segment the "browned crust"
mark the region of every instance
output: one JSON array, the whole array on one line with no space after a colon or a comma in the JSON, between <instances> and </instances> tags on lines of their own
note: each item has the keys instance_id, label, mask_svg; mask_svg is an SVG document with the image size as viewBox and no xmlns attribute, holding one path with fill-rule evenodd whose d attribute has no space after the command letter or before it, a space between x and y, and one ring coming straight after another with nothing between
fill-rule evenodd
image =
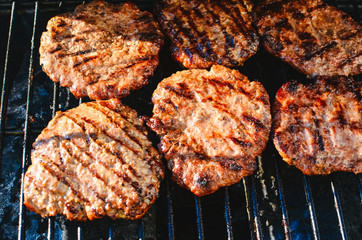
<instances>
[{"instance_id":1,"label":"browned crust","mask_svg":"<svg viewBox=\"0 0 362 240\"><path fill-rule=\"evenodd\" d=\"M347 14L343 12L339 9L328 5L320 0L294 0L290 1L282 0L264 0L256 7L254 23L261 37L264 47L272 54L280 58L291 65L298 70L310 76L356 75L362 73L362 27Z\"/></svg>"},{"instance_id":2,"label":"browned crust","mask_svg":"<svg viewBox=\"0 0 362 240\"><path fill-rule=\"evenodd\" d=\"M218 65L213 65L210 71L200 69L180 71L161 81L154 93L152 100L154 104L153 115L147 124L161 137L159 148L165 155L169 168L172 172L172 179L181 186L186 188L198 196L203 196L214 192L221 187L230 185L239 182L242 177L252 174L256 167L255 157L259 155L265 149L269 134L271 122L269 97L262 85L258 82L251 82L243 75L237 71Z\"/></svg>"},{"instance_id":3,"label":"browned crust","mask_svg":"<svg viewBox=\"0 0 362 240\"><path fill-rule=\"evenodd\" d=\"M187 1L184 0L180 1L159 1L155 11L161 26L172 43L171 48L172 56L186 68L208 68L215 64L218 64L231 67L241 65L249 58L256 53L259 43L259 39L255 31L251 25L251 18L249 15L253 7L252 3L248 0L240 0L205 1L195 0Z\"/></svg>"},{"instance_id":4,"label":"browned crust","mask_svg":"<svg viewBox=\"0 0 362 240\"><path fill-rule=\"evenodd\" d=\"M135 111L124 105L117 98L106 101L92 102L82 104L78 107L56 115L38 137L34 143L31 155L32 163L25 174L24 189L24 203L28 208L44 217L60 214L64 215L70 220L90 220L108 216L112 218L138 219L142 217L156 200L161 181L164 176L164 169L158 152L152 147L152 143L146 138L147 132L143 125L143 121L138 118Z\"/></svg>"},{"instance_id":5,"label":"browned crust","mask_svg":"<svg viewBox=\"0 0 362 240\"><path fill-rule=\"evenodd\" d=\"M157 23L149 12L142 11L132 2L116 4L110 4L100 0L96 0L90 3L79 5L73 13L67 13L56 16L49 20L46 31L42 34L40 48L40 62L44 70L53 81L60 82L61 86L68 87L76 97L88 97L92 99L101 99L120 98L126 96L133 90L139 89L148 83L148 77L152 75L159 63L159 51L163 44L163 36Z\"/></svg>"},{"instance_id":6,"label":"browned crust","mask_svg":"<svg viewBox=\"0 0 362 240\"><path fill-rule=\"evenodd\" d=\"M332 79L319 79L316 84L304 85L294 82L289 82L285 84L278 90L273 108L273 125L272 130L274 143L279 153L288 164L295 166L305 174L310 175L322 174L323 175L336 171L348 171L356 173L362 173L362 103L361 99L362 87L361 82L341 77L335 77Z\"/></svg>"}]
</instances>

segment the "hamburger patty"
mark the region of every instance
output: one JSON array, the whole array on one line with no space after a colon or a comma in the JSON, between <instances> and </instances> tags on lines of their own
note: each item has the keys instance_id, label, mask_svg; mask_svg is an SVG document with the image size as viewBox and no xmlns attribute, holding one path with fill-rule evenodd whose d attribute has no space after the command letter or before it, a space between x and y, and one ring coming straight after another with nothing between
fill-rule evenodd
<instances>
[{"instance_id":1,"label":"hamburger patty","mask_svg":"<svg viewBox=\"0 0 362 240\"><path fill-rule=\"evenodd\" d=\"M44 217L62 214L71 220L82 220L100 218L104 216L114 218L138 219L149 209L156 199L161 181L164 176L164 169L159 154L146 137L147 133L143 125L143 121L137 117L137 113L132 109L123 105L117 98L105 101L84 103L77 107L64 112L58 112L34 142L31 156L32 164L28 169L25 175L24 190L24 203L28 208Z\"/></svg>"},{"instance_id":2,"label":"hamburger patty","mask_svg":"<svg viewBox=\"0 0 362 240\"><path fill-rule=\"evenodd\" d=\"M302 72L310 76L330 76L341 75L346 76L358 74L362 72L362 27L348 15L335 7L330 6L319 0L265 0L256 9L256 17L255 24L265 47L270 53L280 58Z\"/></svg>"},{"instance_id":3,"label":"hamburger patty","mask_svg":"<svg viewBox=\"0 0 362 240\"><path fill-rule=\"evenodd\" d=\"M153 74L159 62L158 54L163 43L163 37L158 25L149 12L142 11L133 3L109 4L103 1L94 1L88 4L79 5L73 13L62 14L49 20L47 27L47 31L42 34L40 49L40 62L44 70L54 82L60 82L61 86L68 87L76 97L83 97L88 96L92 99L109 99L115 97L119 98L128 95L131 90L135 90L145 86L148 82L147 78Z\"/></svg>"},{"instance_id":4,"label":"hamburger patty","mask_svg":"<svg viewBox=\"0 0 362 240\"><path fill-rule=\"evenodd\" d=\"M165 155L169 168L172 172L172 179L181 186L187 188L196 195L201 196L212 193L221 187L237 183L242 177L252 174L256 167L255 157L259 155L265 149L271 125L271 119L269 97L266 91L259 82L251 82L243 75L237 71L215 64L210 71L204 70L187 70L178 72L160 82L153 95L152 102L154 103L153 116L147 123L161 138L159 148Z\"/></svg>"},{"instance_id":5,"label":"hamburger patty","mask_svg":"<svg viewBox=\"0 0 362 240\"><path fill-rule=\"evenodd\" d=\"M360 81L355 81L351 78L337 77L329 79L319 79L316 84L304 85L294 82L289 82L285 84L278 90L273 108L273 139L276 147L283 159L289 164L294 165L307 175L324 174L328 174L335 171L351 171L355 173L362 173L362 102L361 98L362 90L362 85Z\"/></svg>"},{"instance_id":6,"label":"hamburger patty","mask_svg":"<svg viewBox=\"0 0 362 240\"><path fill-rule=\"evenodd\" d=\"M259 44L259 40L257 35L251 24L251 18L248 14L252 11L253 5L249 0L223 0L219 1L211 0L204 1L198 0L163 0L157 7L156 14L163 29L171 40L172 44L171 49L173 57L182 64L185 68L209 68L214 64L218 64L232 67L242 65L244 61L256 53Z\"/></svg>"}]
</instances>

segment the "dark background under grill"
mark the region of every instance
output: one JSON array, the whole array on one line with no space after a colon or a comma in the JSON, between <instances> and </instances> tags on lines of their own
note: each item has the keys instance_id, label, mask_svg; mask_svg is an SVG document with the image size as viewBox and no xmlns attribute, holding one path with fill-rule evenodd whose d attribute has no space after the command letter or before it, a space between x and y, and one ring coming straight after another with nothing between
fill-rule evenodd
<instances>
[{"instance_id":1,"label":"dark background under grill","mask_svg":"<svg viewBox=\"0 0 362 240\"><path fill-rule=\"evenodd\" d=\"M247 177L237 184L220 190L209 196L198 198L170 181L168 172L162 184L159 198L142 220L132 221L106 219L83 222L71 222L60 216L49 218L42 218L38 215L27 210L22 203L22 183L23 175L30 163L29 155L32 143L57 110L63 111L76 106L87 99L75 99L69 91L50 81L39 65L39 40L48 20L57 14L71 10L83 1L43 1L39 2L25 1L0 1L0 85L1 91L0 116L0 239L170 239L362 239L361 228L361 207L362 191L361 176L350 173L335 173L328 176L306 177L299 171L283 162L271 143L258 160L258 171L252 176ZM272 101L277 90L288 80L307 81L304 76L279 60L269 55L260 47L259 52L238 69L252 80L261 81L268 91ZM152 111L151 95L160 80L181 69L170 57L168 41L162 50L160 65L149 85L126 98L124 102L135 109L142 115L150 115ZM361 23L362 1L358 0L344 1L327 1L347 12L356 20ZM154 1L135 1L141 8L152 12ZM157 143L157 137L151 134L152 139Z\"/></svg>"}]
</instances>

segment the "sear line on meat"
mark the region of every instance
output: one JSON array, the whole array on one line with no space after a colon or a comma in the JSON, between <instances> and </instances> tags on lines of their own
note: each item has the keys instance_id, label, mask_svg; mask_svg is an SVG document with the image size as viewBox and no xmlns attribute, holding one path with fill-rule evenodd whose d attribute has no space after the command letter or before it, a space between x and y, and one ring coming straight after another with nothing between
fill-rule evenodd
<instances>
[{"instance_id":1,"label":"sear line on meat","mask_svg":"<svg viewBox=\"0 0 362 240\"><path fill-rule=\"evenodd\" d=\"M326 174L336 171L350 171L356 173L362 173L362 102L361 98L362 90L362 83L346 77L334 77L329 79L321 78L314 84L306 85L295 82L289 82L285 84L278 90L273 108L273 140L276 147L280 154L287 163L295 166L307 175Z\"/></svg>"},{"instance_id":2,"label":"sear line on meat","mask_svg":"<svg viewBox=\"0 0 362 240\"><path fill-rule=\"evenodd\" d=\"M186 188L198 196L210 194L222 187L231 185L240 181L242 177L252 174L256 168L256 158L265 149L271 125L271 119L269 97L263 86L258 81L251 82L243 75L237 71L215 64L210 71L198 69L180 71L161 81L153 94L152 100L154 104L153 115L147 124L162 138L159 147L160 151L165 154L169 169L172 171L172 179L181 186Z\"/></svg>"},{"instance_id":3,"label":"sear line on meat","mask_svg":"<svg viewBox=\"0 0 362 240\"><path fill-rule=\"evenodd\" d=\"M186 68L209 68L214 64L218 64L231 67L241 65L249 58L256 53L259 45L259 39L253 27L250 13L253 7L252 3L248 0L223 0L219 1L213 0L183 0L179 1L173 0L161 0L156 9L156 14L163 29L172 42L171 51L174 58Z\"/></svg>"},{"instance_id":4,"label":"sear line on meat","mask_svg":"<svg viewBox=\"0 0 362 240\"><path fill-rule=\"evenodd\" d=\"M348 15L337 8L328 5L320 0L264 0L256 9L255 25L266 49L272 54L280 58L308 76L331 76L340 75L344 76L355 75L362 73L362 27Z\"/></svg>"},{"instance_id":5,"label":"sear line on meat","mask_svg":"<svg viewBox=\"0 0 362 240\"><path fill-rule=\"evenodd\" d=\"M69 220L81 220L101 218L107 215L113 219L117 218L136 219L142 217L154 202L158 194L160 183L164 176L164 169L159 154L147 137L147 133L143 125L143 121L137 117L136 111L124 105L117 99L103 101L84 103L77 107L64 112L58 112L37 138L33 145L31 156L32 163L25 174L24 189L24 203L28 208L44 217L59 214L65 215Z\"/></svg>"},{"instance_id":6,"label":"sear line on meat","mask_svg":"<svg viewBox=\"0 0 362 240\"><path fill-rule=\"evenodd\" d=\"M163 42L163 36L157 23L149 12L141 11L135 4L130 2L117 4L109 4L103 1L94 1L88 4L79 5L73 13L65 13L50 19L47 25L47 30L41 35L40 54L40 62L44 70L54 82L59 82L62 87L69 87L70 91L77 97L88 97L92 99L101 99L120 98L126 96L133 90L139 89L148 83L148 77L152 75L159 63L159 52Z\"/></svg>"}]
</instances>

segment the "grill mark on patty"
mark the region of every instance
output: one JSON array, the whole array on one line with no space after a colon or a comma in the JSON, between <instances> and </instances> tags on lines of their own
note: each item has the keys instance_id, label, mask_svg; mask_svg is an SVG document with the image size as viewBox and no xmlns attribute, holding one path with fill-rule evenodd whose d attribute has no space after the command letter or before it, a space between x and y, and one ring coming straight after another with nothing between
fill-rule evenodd
<instances>
[{"instance_id":1,"label":"grill mark on patty","mask_svg":"<svg viewBox=\"0 0 362 240\"><path fill-rule=\"evenodd\" d=\"M87 122L87 118L86 120L83 116L81 119L81 121L79 121L68 114L64 114L64 116L71 120L73 122L81 128L84 134L85 134L90 137L87 139L92 139L96 144L100 146L100 143L96 137L101 133L110 138L118 143L122 145L122 143L121 142L116 140L109 136L102 130L98 128L97 127L97 126L92 124L91 122ZM85 123L87 123L97 130L98 134L87 134L87 130L85 126ZM123 164L124 162L122 156L118 154L113 152L106 146L104 146L108 153L117 157ZM130 151L134 151L129 148L127 147ZM102 146L104 145L103 143Z\"/></svg>"},{"instance_id":2,"label":"grill mark on patty","mask_svg":"<svg viewBox=\"0 0 362 240\"><path fill-rule=\"evenodd\" d=\"M61 46L57 46L56 48L48 52L50 53L54 53L59 51L63 49L62 48Z\"/></svg>"},{"instance_id":3,"label":"grill mark on patty","mask_svg":"<svg viewBox=\"0 0 362 240\"><path fill-rule=\"evenodd\" d=\"M163 20L164 24L166 29L172 29L169 33L171 38L174 39L176 44L178 48L183 49L190 59L192 62L192 55L197 53L201 56L203 56L203 53L198 50L200 49L194 47L188 48L184 48L183 45L184 41L182 37L182 33L184 36L186 40L187 38L190 42L191 46L196 44L198 43L194 41L197 40L191 36L189 32L185 31L185 28L182 27L182 24L179 19L175 18L171 20L170 20L164 15L162 11L161 10L160 15L160 16Z\"/></svg>"},{"instance_id":4,"label":"grill mark on patty","mask_svg":"<svg viewBox=\"0 0 362 240\"><path fill-rule=\"evenodd\" d=\"M241 140L234 137L229 137L232 141L233 142L236 144L246 148L250 148L252 147L252 143L251 143L247 141Z\"/></svg>"},{"instance_id":5,"label":"grill mark on patty","mask_svg":"<svg viewBox=\"0 0 362 240\"><path fill-rule=\"evenodd\" d=\"M243 113L242 116L242 118L246 121L253 123L256 128L259 129L264 129L262 130L266 129L266 128L262 122L258 119L252 116L245 113Z\"/></svg>"},{"instance_id":6,"label":"grill mark on patty","mask_svg":"<svg viewBox=\"0 0 362 240\"><path fill-rule=\"evenodd\" d=\"M72 56L70 57L83 55L93 52L97 51L95 50L80 50L80 51L69 53L60 53L59 52L58 57L62 58L66 57L70 56Z\"/></svg>"},{"instance_id":7,"label":"grill mark on patty","mask_svg":"<svg viewBox=\"0 0 362 240\"><path fill-rule=\"evenodd\" d=\"M129 60L124 63L126 66L123 67L126 68L130 68L141 63L152 60L156 60L158 57L159 56L152 55L148 55L148 56L137 58L139 57L134 58ZM122 62L121 64L123 64Z\"/></svg>"},{"instance_id":8,"label":"grill mark on patty","mask_svg":"<svg viewBox=\"0 0 362 240\"><path fill-rule=\"evenodd\" d=\"M209 60L213 61L216 56L216 54L212 48L208 36L207 32L200 32L195 24L193 19L195 14L196 15L197 15L193 9L186 9L181 6L180 6L179 10L181 11L183 17L187 19L186 21L189 26L190 26L190 30L193 34L187 36L191 37L190 42L192 42L196 43L196 46L195 46L205 59L209 61ZM182 29L182 24L181 27Z\"/></svg>"},{"instance_id":9,"label":"grill mark on patty","mask_svg":"<svg viewBox=\"0 0 362 240\"><path fill-rule=\"evenodd\" d=\"M101 165L108 171L116 175L120 178L126 183L129 183L122 176L112 169L108 168L108 165L102 161L96 161L97 157L94 156L91 152L82 150L81 152L87 156L89 157L89 159L93 160L92 163L87 162L83 160L82 156L77 156L71 153L68 149L63 142L62 146L65 151L73 158L78 162L86 169L89 171L92 176L98 179L103 182L105 186L111 189L111 191L121 199L125 198L124 197L121 190L115 186L111 185L103 178L101 176L94 167L90 167L93 163L97 163ZM63 139L74 147L76 148L81 149L83 149L77 145L73 142L69 140ZM110 204L113 208L115 208L112 203L106 200L104 200L105 202Z\"/></svg>"},{"instance_id":10,"label":"grill mark on patty","mask_svg":"<svg viewBox=\"0 0 362 240\"><path fill-rule=\"evenodd\" d=\"M233 85L229 82L225 81L222 82L214 78L202 77L202 79L206 82L207 82L212 85L216 86L216 85L220 87L224 87L225 86L232 90L234 90L234 89Z\"/></svg>"},{"instance_id":11,"label":"grill mark on patty","mask_svg":"<svg viewBox=\"0 0 362 240\"><path fill-rule=\"evenodd\" d=\"M112 151L102 143L101 144L101 146L105 149L112 155L114 155L122 161L122 163L126 163L122 160L122 154L123 153L118 150L114 149L114 151ZM131 147L125 144L125 142L124 141L122 145L122 142L114 138L103 131L100 131L105 135L121 145L132 151ZM130 170L135 177L140 181L144 178L137 173L135 169L127 164L128 166L128 170ZM141 195L142 193L142 189L140 189L138 183L134 180L131 184L137 192ZM96 127L97 123L93 121L88 119L83 118L81 119L89 124L90 124L95 128L99 130L100 129ZM152 164L151 161L153 159L147 158L145 162L148 164L149 170L152 168L157 172L155 169L156 169L155 165ZM142 147L140 143L132 139L129 133L127 133L121 128L125 134L125 136L130 138L133 141L142 149ZM111 123L116 125L119 126L118 123L114 122L111 118L108 117L108 115L100 111L96 108L90 107L93 109L97 110L102 113L109 119ZM133 153L137 156L141 158L143 158L144 157L137 152L138 151L133 151ZM122 177L129 179L130 182L132 180L126 175ZM94 140L99 146L100 142ZM86 106L90 106L88 105L94 103L90 103Z\"/></svg>"},{"instance_id":12,"label":"grill mark on patty","mask_svg":"<svg viewBox=\"0 0 362 240\"><path fill-rule=\"evenodd\" d=\"M307 61L310 60L315 57L319 55L322 55L323 53L336 46L338 44L334 41L330 41L332 42L329 42L323 46L314 51L310 52L311 51L306 51L305 56L304 56ZM306 45L305 47L307 47Z\"/></svg>"},{"instance_id":13,"label":"grill mark on patty","mask_svg":"<svg viewBox=\"0 0 362 240\"><path fill-rule=\"evenodd\" d=\"M289 0L282 0L280 1L273 1L269 3L260 5L260 7L261 11L265 12L269 11L278 12L281 10L283 5L289 2Z\"/></svg>"},{"instance_id":14,"label":"grill mark on patty","mask_svg":"<svg viewBox=\"0 0 362 240\"><path fill-rule=\"evenodd\" d=\"M193 95L186 86L185 84L179 84L178 86L181 88L177 88L173 86L169 85L165 85L164 88L165 89L172 92L179 97L185 98L190 100L193 99L194 96Z\"/></svg>"},{"instance_id":15,"label":"grill mark on patty","mask_svg":"<svg viewBox=\"0 0 362 240\"><path fill-rule=\"evenodd\" d=\"M75 68L90 61L95 59L99 57L97 56L89 56L91 57L86 57L81 60L81 61L74 64L73 67L74 68Z\"/></svg>"},{"instance_id":16,"label":"grill mark on patty","mask_svg":"<svg viewBox=\"0 0 362 240\"><path fill-rule=\"evenodd\" d=\"M127 137L142 149L145 147L141 144L141 139L137 138L135 135L135 137L130 133L133 131L128 131L130 126L134 132L135 131L140 134L142 134L142 132L140 131L127 121L127 119L121 118L127 123L128 127L123 127L115 120L108 115L103 109L99 108L97 104L95 103L90 103L86 106L93 108L92 109L96 110L104 115L111 123L117 125L118 129L122 129L122 130ZM136 172L134 168L130 167L129 166L129 170L139 179L143 178ZM146 162L147 163L149 168L151 168L155 169L155 167L152 163L151 159L147 159ZM143 156L139 154L136 155L142 158L143 158Z\"/></svg>"},{"instance_id":17,"label":"grill mark on patty","mask_svg":"<svg viewBox=\"0 0 362 240\"><path fill-rule=\"evenodd\" d=\"M237 123L238 123L238 127L242 128L247 135L248 135L250 139L253 139L252 132L247 131L247 128L245 124L241 121L240 121L238 117L237 117L229 111L227 106L219 101L219 99L212 98L214 97L212 96L207 96L209 97L204 97L203 100L205 102L211 102L213 107L221 112L226 114ZM218 94L222 95L216 85L212 84L210 84L211 83L213 82L215 83L219 81L215 80L217 81L212 81L210 82L211 78L204 78L209 84L209 85L209 86L213 86L215 90ZM242 93L245 93L245 95L252 97L252 94L243 90ZM242 89L240 86L238 89Z\"/></svg>"},{"instance_id":18,"label":"grill mark on patty","mask_svg":"<svg viewBox=\"0 0 362 240\"><path fill-rule=\"evenodd\" d=\"M95 137L88 134L86 132L85 126L83 125L75 119L66 114L64 114L67 118L74 122L74 123L80 127L86 136L89 136L89 139L93 139L91 140L97 145L98 145L100 149L105 149L107 152L109 154L116 157L122 164L126 164L123 159L122 154L122 153L117 150L116 152L112 151L104 144L96 140ZM142 193L142 189L136 186L133 186L135 184L132 184L131 179L128 175L123 172L120 172L112 170L117 176L122 178L126 182L132 185L136 191L140 194ZM123 146L125 146L124 144L123 144L119 141L111 137L91 123L88 124L90 124L99 131L107 136L116 142ZM100 163L107 169L109 169L107 165L101 161L97 161ZM95 156L90 152L87 153L91 155L89 156ZM139 176L134 176L137 177L139 180ZM127 147L126 145L127 149L131 149ZM84 118L81 119L84 121ZM132 173L136 170L133 170Z\"/></svg>"},{"instance_id":19,"label":"grill mark on patty","mask_svg":"<svg viewBox=\"0 0 362 240\"><path fill-rule=\"evenodd\" d=\"M141 132L144 132L143 127L139 125L139 123L135 121L132 121L132 119L131 115L127 115L129 108L126 108L124 105L123 108L119 108L121 109L116 108L107 101L100 101L96 103L106 108L110 110L108 111L114 112L120 115L126 122L130 123L137 129ZM91 104L91 101L90 103L87 104Z\"/></svg>"},{"instance_id":20,"label":"grill mark on patty","mask_svg":"<svg viewBox=\"0 0 362 240\"><path fill-rule=\"evenodd\" d=\"M123 126L113 118L109 116L109 114L101 108L95 103L89 103L87 106L103 114L110 122L112 124L116 125L119 130L122 130L123 133L137 145L138 145L142 150L143 146L141 143L140 139L136 138L137 137L132 136L131 131L127 131L129 128L130 127L139 134L141 134L143 133L131 125L132 124L122 117L122 120L125 121L128 126ZM110 111L111 111L114 113L111 109Z\"/></svg>"},{"instance_id":21,"label":"grill mark on patty","mask_svg":"<svg viewBox=\"0 0 362 240\"><path fill-rule=\"evenodd\" d=\"M234 65L238 63L232 59L231 53L230 49L234 47L235 47L234 39L231 34L228 33L226 27L221 19L219 14L216 14L214 9L207 8L207 13L209 13L215 21L210 24L209 25L209 29L216 25L220 27L223 34L223 40L224 50L226 54L226 58ZM217 4L215 1L213 8L217 7L221 9L225 12L223 4ZM222 58L216 61L219 63ZM204 5L206 9L206 7L208 5ZM229 25L232 26L232 25L233 24Z\"/></svg>"},{"instance_id":22,"label":"grill mark on patty","mask_svg":"<svg viewBox=\"0 0 362 240\"><path fill-rule=\"evenodd\" d=\"M235 5L233 1L228 0L227 2L231 4L218 4L225 12L226 13L233 18L234 22L239 28L239 29L248 40L254 41L256 40L254 34L248 35L248 31L249 32L251 31L246 28L247 24L247 22L245 22L243 17L241 15L239 10Z\"/></svg>"},{"instance_id":23,"label":"grill mark on patty","mask_svg":"<svg viewBox=\"0 0 362 240\"><path fill-rule=\"evenodd\" d=\"M358 36L356 35L360 32L356 31L352 31L354 32L350 32L346 34L341 36L340 39L344 40L348 40L356 36Z\"/></svg>"},{"instance_id":24,"label":"grill mark on patty","mask_svg":"<svg viewBox=\"0 0 362 240\"><path fill-rule=\"evenodd\" d=\"M353 55L349 58L345 59L337 65L338 68L342 68L343 67L347 64L351 62L356 58L361 56L362 54L362 52L358 52L360 53L357 53ZM357 65L360 66L360 65L361 64Z\"/></svg>"},{"instance_id":25,"label":"grill mark on patty","mask_svg":"<svg viewBox=\"0 0 362 240\"><path fill-rule=\"evenodd\" d=\"M63 183L69 187L74 195L78 197L81 200L89 204L90 202L80 191L76 190L74 186L60 173L58 172L61 170L56 170L50 165L55 165L53 166L57 167L56 165L49 163L51 162L46 162L41 159L39 159L39 162L41 166L51 174L51 176L55 177L59 182ZM44 157L46 156L41 156Z\"/></svg>"},{"instance_id":26,"label":"grill mark on patty","mask_svg":"<svg viewBox=\"0 0 362 240\"><path fill-rule=\"evenodd\" d=\"M316 127L315 129L316 131L315 130L316 135L315 133L317 139L316 139L319 147L321 151L324 151L324 148L323 137L320 133L319 128L320 130L320 123L318 119L318 116L317 116L315 111L312 109L311 111L313 120Z\"/></svg>"}]
</instances>

